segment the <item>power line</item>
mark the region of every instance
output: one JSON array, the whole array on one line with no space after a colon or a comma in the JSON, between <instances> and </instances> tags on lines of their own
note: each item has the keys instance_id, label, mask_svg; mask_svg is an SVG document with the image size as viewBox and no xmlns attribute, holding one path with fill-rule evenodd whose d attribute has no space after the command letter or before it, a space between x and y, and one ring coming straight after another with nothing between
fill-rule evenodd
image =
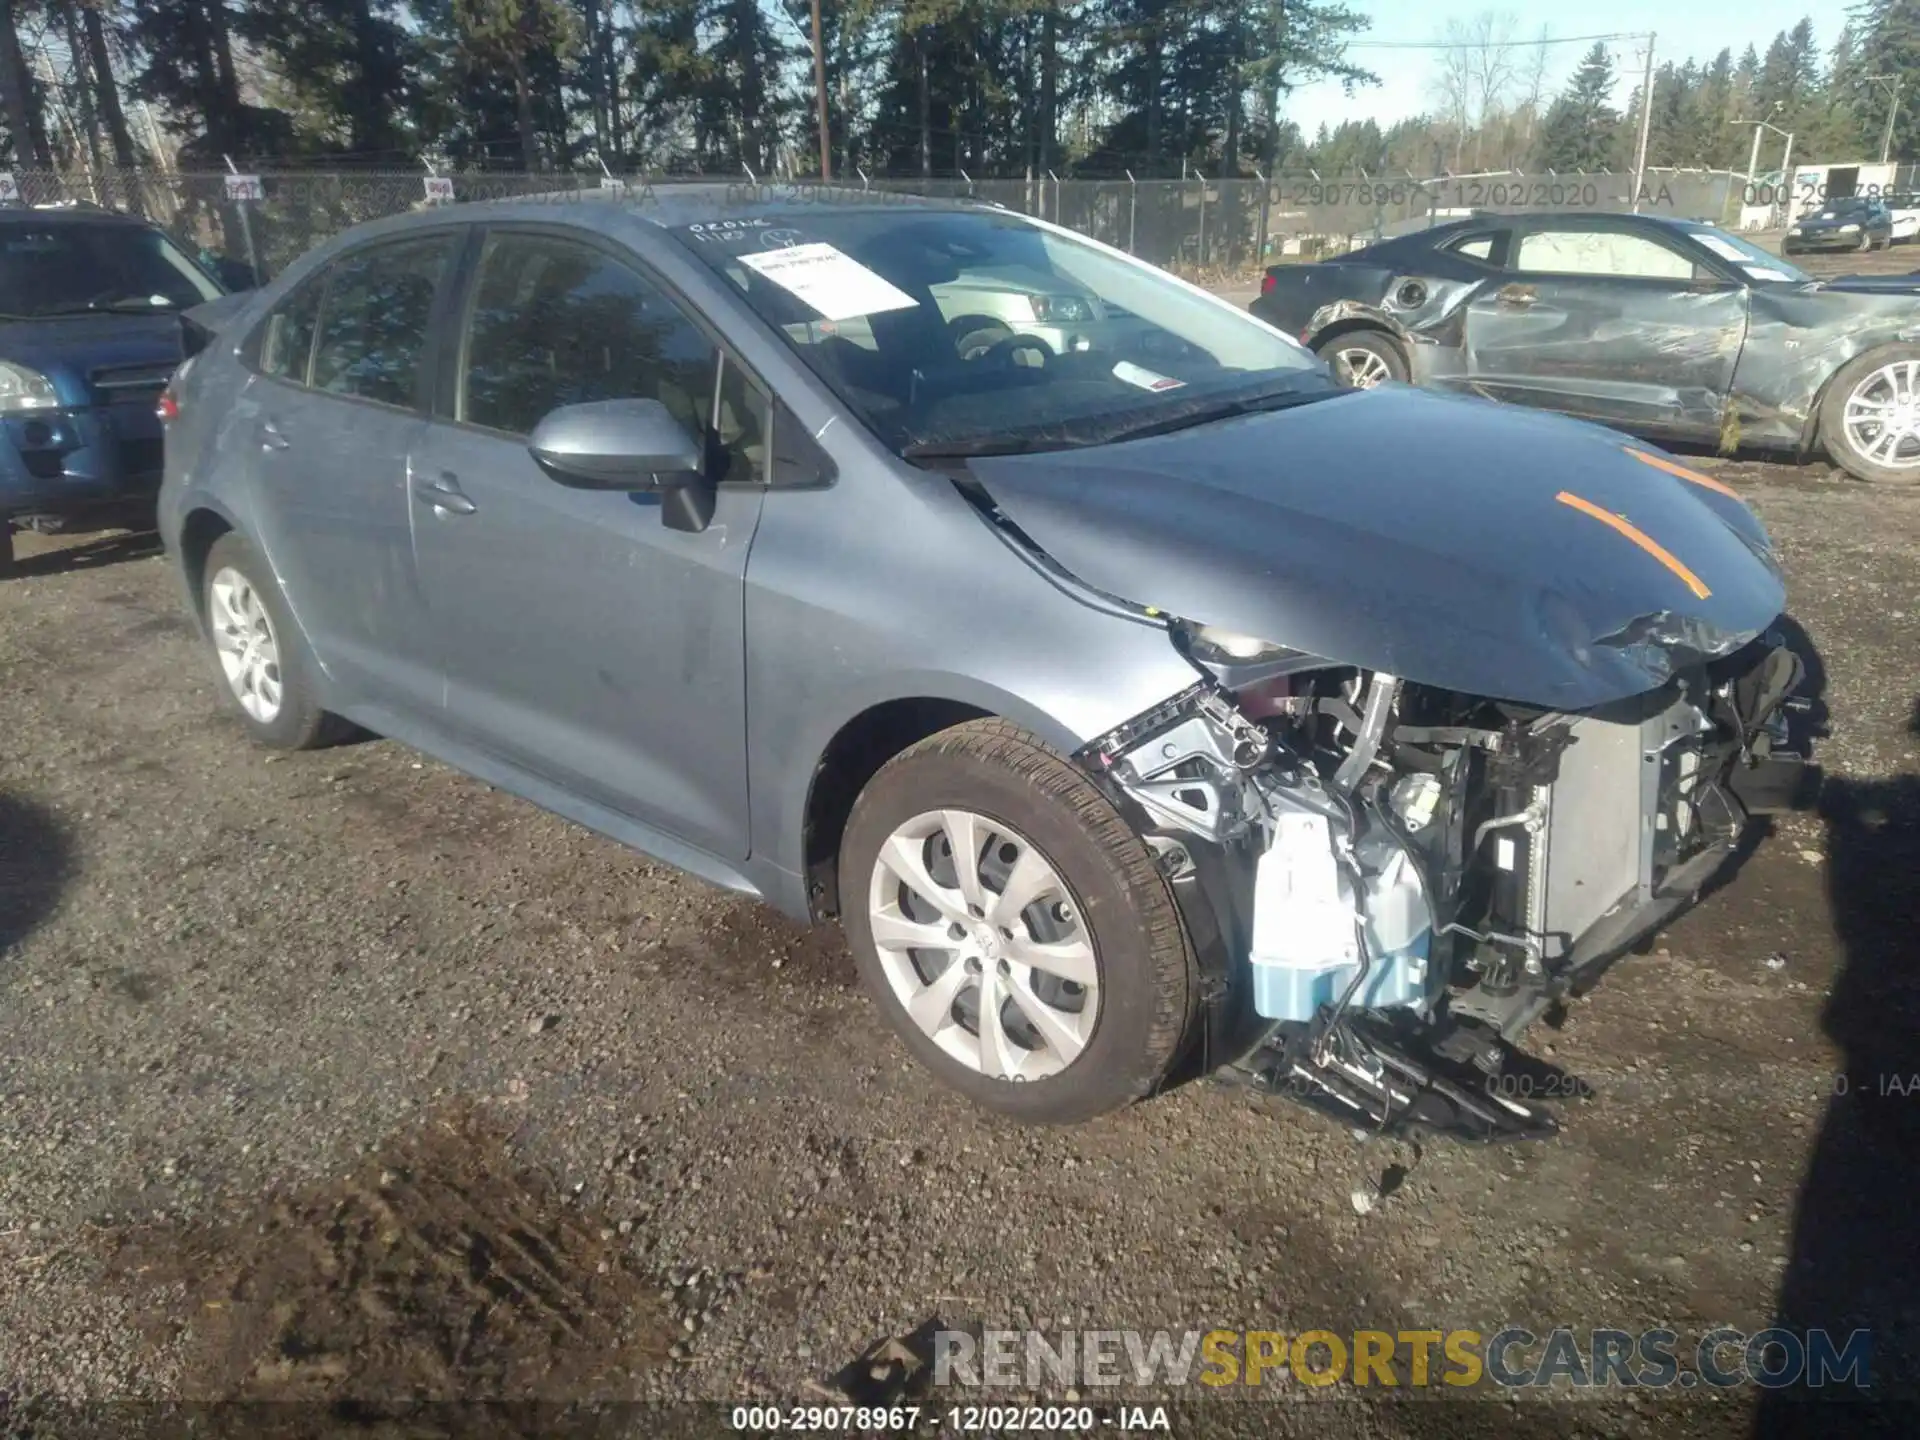
<instances>
[{"instance_id":1,"label":"power line","mask_svg":"<svg viewBox=\"0 0 1920 1440\"><path fill-rule=\"evenodd\" d=\"M1358 40L1346 42L1345 49L1396 50L1426 51L1462 49L1520 49L1550 45L1615 41L1645 41L1649 35L1645 32L1625 32L1517 40L1433 41L1419 42Z\"/></svg>"}]
</instances>

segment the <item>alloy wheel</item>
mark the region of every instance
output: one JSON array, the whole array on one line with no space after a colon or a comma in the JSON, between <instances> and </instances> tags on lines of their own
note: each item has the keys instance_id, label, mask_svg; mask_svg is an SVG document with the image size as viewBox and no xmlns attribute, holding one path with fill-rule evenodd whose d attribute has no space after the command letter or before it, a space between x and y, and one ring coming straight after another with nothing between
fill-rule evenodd
<instances>
[{"instance_id":1,"label":"alloy wheel","mask_svg":"<svg viewBox=\"0 0 1920 1440\"><path fill-rule=\"evenodd\" d=\"M1337 379L1351 388L1372 388L1392 378L1385 360L1372 350L1358 347L1337 350L1333 361Z\"/></svg>"},{"instance_id":2,"label":"alloy wheel","mask_svg":"<svg viewBox=\"0 0 1920 1440\"><path fill-rule=\"evenodd\" d=\"M211 629L220 664L235 697L247 715L262 725L271 725L280 712L283 693L280 654L271 619L250 579L230 566L217 572L209 587Z\"/></svg>"},{"instance_id":3,"label":"alloy wheel","mask_svg":"<svg viewBox=\"0 0 1920 1440\"><path fill-rule=\"evenodd\" d=\"M882 971L893 994L912 1022L952 1059L988 1077L1023 1082L1054 1076L1075 1062L1091 1040L1100 1011L1099 965L1080 905L1055 867L1034 844L1005 824L964 809L923 812L896 828L877 854L869 885L870 928Z\"/></svg>"},{"instance_id":4,"label":"alloy wheel","mask_svg":"<svg viewBox=\"0 0 1920 1440\"><path fill-rule=\"evenodd\" d=\"M1842 421L1848 445L1862 458L1875 465L1898 470L1910 470L1920 466L1920 360L1900 360L1882 366L1863 377L1846 397Z\"/></svg>"}]
</instances>

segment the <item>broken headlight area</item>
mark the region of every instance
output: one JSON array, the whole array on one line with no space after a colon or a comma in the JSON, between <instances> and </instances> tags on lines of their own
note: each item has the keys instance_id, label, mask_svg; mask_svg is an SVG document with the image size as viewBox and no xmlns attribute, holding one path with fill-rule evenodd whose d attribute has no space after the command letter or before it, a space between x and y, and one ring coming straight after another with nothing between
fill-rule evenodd
<instances>
[{"instance_id":1,"label":"broken headlight area","mask_svg":"<svg viewBox=\"0 0 1920 1440\"><path fill-rule=\"evenodd\" d=\"M1809 772L1783 743L1800 662L1771 636L1714 661L1679 670L1659 689L1598 711L1573 714L1478 698L1316 660L1242 637L1176 629L1176 637L1206 679L1086 747L1078 758L1128 811L1171 880L1207 981L1198 1063L1300 1098L1350 1123L1497 1138L1550 1134L1551 1120L1516 1095L1568 1092L1513 1045L1548 1009L1590 987L1607 965L1696 897L1732 852L1753 815L1801 800Z\"/></svg>"}]
</instances>

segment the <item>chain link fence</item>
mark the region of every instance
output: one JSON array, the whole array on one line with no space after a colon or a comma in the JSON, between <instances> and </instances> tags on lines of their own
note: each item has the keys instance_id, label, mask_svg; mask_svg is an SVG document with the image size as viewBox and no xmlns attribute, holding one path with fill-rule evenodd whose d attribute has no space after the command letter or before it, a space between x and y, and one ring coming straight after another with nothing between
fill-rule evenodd
<instances>
[{"instance_id":1,"label":"chain link fence","mask_svg":"<svg viewBox=\"0 0 1920 1440\"><path fill-rule=\"evenodd\" d=\"M1164 266L1191 273L1241 272L1292 259L1309 260L1486 210L1572 213L1635 209L1716 223L1729 223L1739 211L1745 179L1732 171L1648 170L1637 189L1630 173L1530 175L1515 171L1429 177L1284 175L1265 180L932 179L880 178L835 186L975 199L1051 220ZM14 172L19 204L95 204L148 216L209 261L243 262L265 279L324 238L364 221L437 203L563 192L599 198L613 183L596 174L454 174L300 171L257 175L108 170L86 173ZM701 179L723 182L743 197L817 199L816 181L632 176L619 183L639 202L671 186Z\"/></svg>"}]
</instances>

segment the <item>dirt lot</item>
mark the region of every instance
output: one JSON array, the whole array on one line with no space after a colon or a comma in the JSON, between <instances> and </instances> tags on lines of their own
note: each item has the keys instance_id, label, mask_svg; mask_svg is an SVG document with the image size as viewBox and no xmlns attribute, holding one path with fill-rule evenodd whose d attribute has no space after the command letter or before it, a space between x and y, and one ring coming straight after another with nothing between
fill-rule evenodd
<instances>
[{"instance_id":1,"label":"dirt lot","mask_svg":"<svg viewBox=\"0 0 1920 1440\"><path fill-rule=\"evenodd\" d=\"M287 758L250 748L225 713L164 561L140 540L25 541L24 575L0 587L0 1426L75 1435L110 1420L159 1424L124 1401L325 1400L340 1427L373 1425L383 1404L436 1399L767 1399L794 1403L872 1343L929 1322L1122 1328L1533 1328L1871 1327L1878 1390L1912 1396L1920 1288L1920 1067L1914 986L1920 954L1920 494L1868 489L1825 469L1733 464L1715 470L1750 496L1778 536L1831 725L1824 810L1780 824L1709 903L1615 973L1535 1049L1594 1085L1553 1142L1504 1150L1366 1142L1287 1105L1202 1085L1073 1132L1021 1130L974 1112L927 1083L855 988L841 943L672 873L385 741ZM1176 1433L1362 1436L1742 1434L1756 1419L1751 1392L1546 1404L1491 1396L1377 1406L1291 1384L1183 1413ZM514 1433L556 1433L580 1416L493 1412ZM1405 1181L1366 1215L1352 1201L1394 1168ZM1837 1434L1796 1408L1783 1426Z\"/></svg>"}]
</instances>

